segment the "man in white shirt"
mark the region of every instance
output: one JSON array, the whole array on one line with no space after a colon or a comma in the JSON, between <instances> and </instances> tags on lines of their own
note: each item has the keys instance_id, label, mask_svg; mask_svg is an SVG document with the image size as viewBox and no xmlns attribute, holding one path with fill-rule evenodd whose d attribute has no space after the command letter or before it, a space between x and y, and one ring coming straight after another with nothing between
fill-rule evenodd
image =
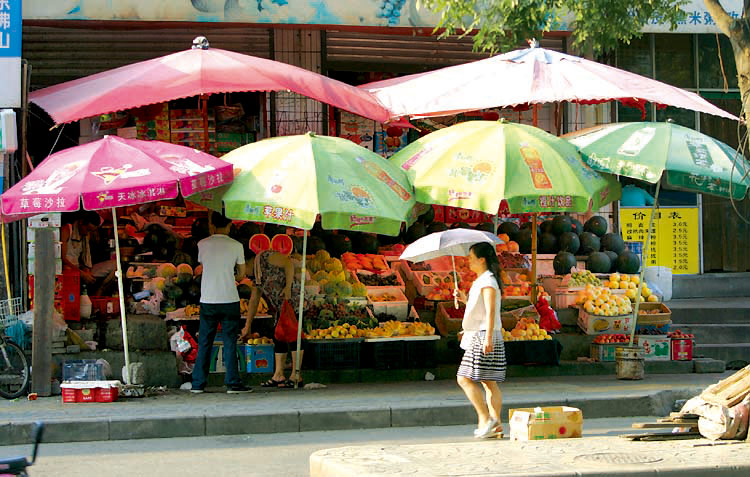
<instances>
[{"instance_id":1,"label":"man in white shirt","mask_svg":"<svg viewBox=\"0 0 750 477\"><path fill-rule=\"evenodd\" d=\"M199 347L192 378L192 393L200 393L204 391L209 370L212 348L218 324L221 323L222 331L224 363L226 368L225 381L228 393L233 394L252 391L241 383L237 359L237 341L242 324L241 320L240 301L235 282L245 277L245 261L243 248L241 244L228 236L232 222L221 213L213 212L210 221L210 230L212 234L198 243L198 260L203 266L201 285L200 314L200 323L198 341Z\"/></svg>"}]
</instances>

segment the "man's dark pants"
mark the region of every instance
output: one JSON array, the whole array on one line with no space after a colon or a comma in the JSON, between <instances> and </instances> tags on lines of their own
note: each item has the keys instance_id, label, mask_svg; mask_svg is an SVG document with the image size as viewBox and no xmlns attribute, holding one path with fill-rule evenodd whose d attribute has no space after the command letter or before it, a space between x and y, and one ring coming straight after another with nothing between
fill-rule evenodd
<instances>
[{"instance_id":1,"label":"man's dark pants","mask_svg":"<svg viewBox=\"0 0 750 477\"><path fill-rule=\"evenodd\" d=\"M223 344L223 354L226 371L225 376L225 383L228 387L241 384L238 368L237 353L237 341L242 326L239 302L225 304L200 304L200 322L198 342L199 347L195 365L192 376L192 389L201 389L205 387L210 365L213 344L217 331L218 324L221 323Z\"/></svg>"}]
</instances>

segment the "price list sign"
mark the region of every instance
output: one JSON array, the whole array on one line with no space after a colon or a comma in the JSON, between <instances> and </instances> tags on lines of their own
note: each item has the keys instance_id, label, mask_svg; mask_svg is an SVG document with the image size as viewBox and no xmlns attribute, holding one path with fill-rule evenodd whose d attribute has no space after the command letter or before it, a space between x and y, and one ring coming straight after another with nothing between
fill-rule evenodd
<instances>
[{"instance_id":1,"label":"price list sign","mask_svg":"<svg viewBox=\"0 0 750 477\"><path fill-rule=\"evenodd\" d=\"M663 266L671 268L673 274L698 274L700 269L699 238L699 209L695 207L678 207L676 208L661 208L657 209L652 231L651 242L646 260L646 266ZM651 214L651 208L620 208L620 221L623 239L635 253L640 253L646 241L646 234Z\"/></svg>"}]
</instances>

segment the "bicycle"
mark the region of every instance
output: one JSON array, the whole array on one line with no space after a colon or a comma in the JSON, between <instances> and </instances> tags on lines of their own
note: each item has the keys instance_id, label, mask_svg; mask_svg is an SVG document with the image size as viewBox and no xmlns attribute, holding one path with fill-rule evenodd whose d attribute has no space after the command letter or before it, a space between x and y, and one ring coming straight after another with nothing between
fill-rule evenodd
<instances>
[{"instance_id":1,"label":"bicycle","mask_svg":"<svg viewBox=\"0 0 750 477\"><path fill-rule=\"evenodd\" d=\"M44 430L44 424L40 422L37 422L34 427L32 437L33 435L33 449L30 462L25 456L22 456L4 459L0 459L0 477L7 476L27 477L26 469L30 466L33 465L36 459L38 447L41 442Z\"/></svg>"},{"instance_id":2,"label":"bicycle","mask_svg":"<svg viewBox=\"0 0 750 477\"><path fill-rule=\"evenodd\" d=\"M27 358L22 348L5 335L5 330L19 322L18 317L22 312L21 298L11 298L13 299L0 301L0 397L8 399L14 399L24 394L30 384L30 370Z\"/></svg>"}]
</instances>

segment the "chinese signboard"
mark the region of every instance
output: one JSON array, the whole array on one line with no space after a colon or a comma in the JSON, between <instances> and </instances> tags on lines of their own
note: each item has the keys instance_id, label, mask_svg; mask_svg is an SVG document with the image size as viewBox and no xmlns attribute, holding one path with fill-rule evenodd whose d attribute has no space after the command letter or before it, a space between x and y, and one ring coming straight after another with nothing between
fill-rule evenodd
<instances>
[{"instance_id":1,"label":"chinese signboard","mask_svg":"<svg viewBox=\"0 0 750 477\"><path fill-rule=\"evenodd\" d=\"M177 0L123 0L113 1L91 0L25 0L24 5L24 18L29 19L175 21L208 22L232 22L276 24L310 24L397 27L435 27L441 14L432 12L417 0L347 0L203 0L199 1ZM721 33L701 0L689 0L682 8L686 15L674 33ZM669 32L669 25L659 18L652 18L644 27L643 32ZM741 0L721 0L722 5L734 18L741 14L743 5ZM569 15L561 15L560 19L553 22L552 30L570 31L573 17Z\"/></svg>"},{"instance_id":2,"label":"chinese signboard","mask_svg":"<svg viewBox=\"0 0 750 477\"><path fill-rule=\"evenodd\" d=\"M20 107L21 99L21 35L22 13L21 0L0 0L0 76L2 83L0 83L0 107Z\"/></svg>"},{"instance_id":3,"label":"chinese signboard","mask_svg":"<svg viewBox=\"0 0 750 477\"><path fill-rule=\"evenodd\" d=\"M699 208L695 207L658 208L652 230L651 242L644 266L662 266L671 268L673 274L696 274L700 272L699 213ZM620 220L622 236L627 245L636 244L635 251L639 252L645 244L652 208L634 208L622 207L620 211Z\"/></svg>"}]
</instances>

